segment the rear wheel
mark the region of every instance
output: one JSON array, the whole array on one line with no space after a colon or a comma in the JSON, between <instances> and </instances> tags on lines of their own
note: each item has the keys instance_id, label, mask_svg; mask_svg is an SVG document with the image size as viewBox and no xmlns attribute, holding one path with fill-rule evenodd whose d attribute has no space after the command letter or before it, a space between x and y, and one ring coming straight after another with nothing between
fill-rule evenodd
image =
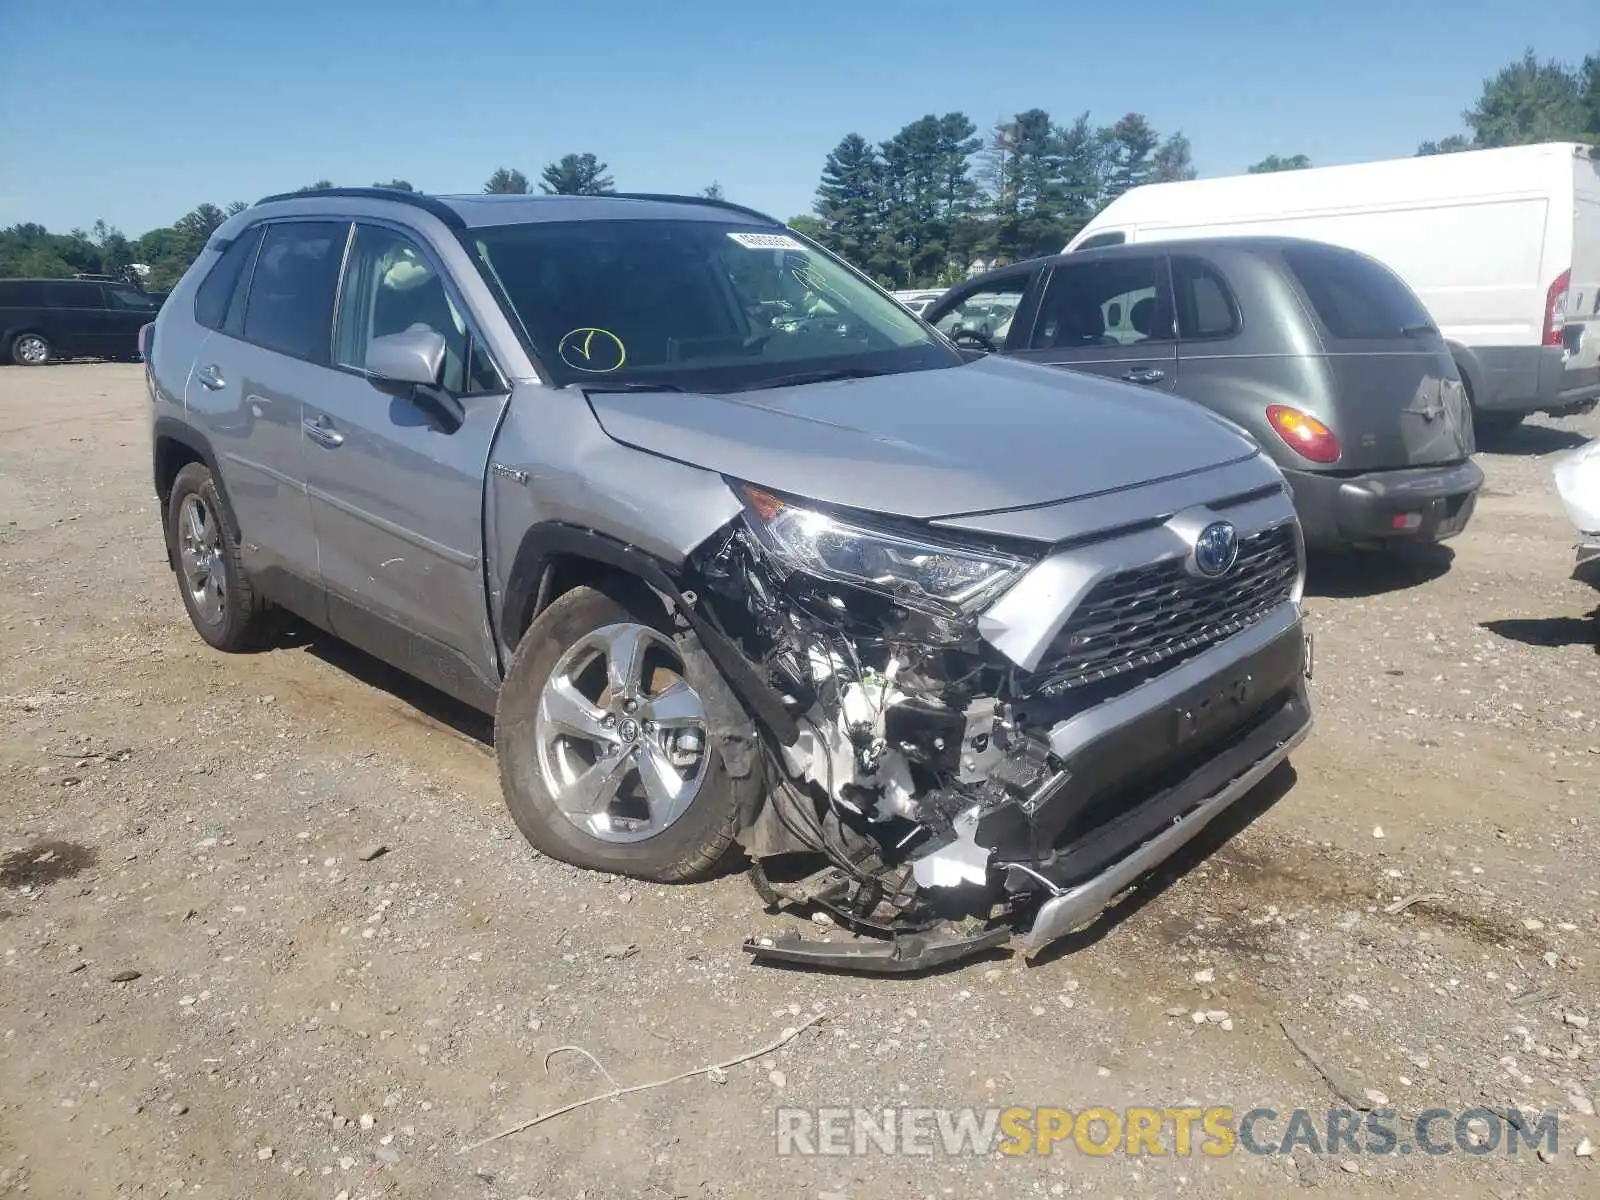
<instances>
[{"instance_id":1,"label":"rear wheel","mask_svg":"<svg viewBox=\"0 0 1600 1200\"><path fill-rule=\"evenodd\" d=\"M578 866L665 882L690 880L710 873L732 846L740 809L738 794L710 742L705 704L688 681L659 603L645 590L579 587L558 598L530 625L510 665L496 712L495 743L503 789L511 814L527 840L541 852Z\"/></svg>"},{"instance_id":2,"label":"rear wheel","mask_svg":"<svg viewBox=\"0 0 1600 1200\"><path fill-rule=\"evenodd\" d=\"M52 349L47 339L41 334L26 332L15 337L10 348L13 361L20 365L41 365L50 361L53 356Z\"/></svg>"},{"instance_id":3,"label":"rear wheel","mask_svg":"<svg viewBox=\"0 0 1600 1200\"><path fill-rule=\"evenodd\" d=\"M264 640L268 625L267 615L240 563L240 538L210 470L201 463L190 463L180 470L174 482L168 504L167 539L182 598L196 631L212 646L229 652L253 649Z\"/></svg>"}]
</instances>

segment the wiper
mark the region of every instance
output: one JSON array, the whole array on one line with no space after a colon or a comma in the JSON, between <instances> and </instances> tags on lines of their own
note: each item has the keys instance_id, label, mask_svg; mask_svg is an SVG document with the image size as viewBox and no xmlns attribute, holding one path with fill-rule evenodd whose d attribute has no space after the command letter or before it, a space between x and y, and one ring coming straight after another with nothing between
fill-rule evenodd
<instances>
[{"instance_id":1,"label":"wiper","mask_svg":"<svg viewBox=\"0 0 1600 1200\"><path fill-rule=\"evenodd\" d=\"M1430 323L1413 323L1402 326L1400 331L1403 336L1414 337L1438 333L1436 327Z\"/></svg>"},{"instance_id":2,"label":"wiper","mask_svg":"<svg viewBox=\"0 0 1600 1200\"><path fill-rule=\"evenodd\" d=\"M756 381L738 390L754 390L793 386L842 380L875 377L890 373L883 370L867 368L842 368L830 370L821 370L805 373L799 373Z\"/></svg>"},{"instance_id":3,"label":"wiper","mask_svg":"<svg viewBox=\"0 0 1600 1200\"><path fill-rule=\"evenodd\" d=\"M686 389L672 383L644 381L628 381L624 380L607 383L579 384L580 388L586 392L625 393L682 392Z\"/></svg>"}]
</instances>

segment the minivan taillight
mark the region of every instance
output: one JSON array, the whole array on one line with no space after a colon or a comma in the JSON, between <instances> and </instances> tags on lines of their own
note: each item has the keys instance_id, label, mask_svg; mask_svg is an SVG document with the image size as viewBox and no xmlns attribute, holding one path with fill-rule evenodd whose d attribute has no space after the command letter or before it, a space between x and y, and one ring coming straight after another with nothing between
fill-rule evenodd
<instances>
[{"instance_id":1,"label":"minivan taillight","mask_svg":"<svg viewBox=\"0 0 1600 1200\"><path fill-rule=\"evenodd\" d=\"M1273 429L1284 442L1298 454L1312 462L1330 464L1338 461L1341 455L1338 439L1331 430L1314 417L1290 406L1272 405L1267 408L1266 415Z\"/></svg>"},{"instance_id":2,"label":"minivan taillight","mask_svg":"<svg viewBox=\"0 0 1600 1200\"><path fill-rule=\"evenodd\" d=\"M155 327L154 323L146 323L139 329L137 343L140 355L145 362L149 362L153 345L153 339Z\"/></svg>"},{"instance_id":3,"label":"minivan taillight","mask_svg":"<svg viewBox=\"0 0 1600 1200\"><path fill-rule=\"evenodd\" d=\"M1547 293L1542 344L1547 347L1562 347L1564 343L1564 329L1571 276L1570 269L1561 273L1550 285Z\"/></svg>"}]
</instances>

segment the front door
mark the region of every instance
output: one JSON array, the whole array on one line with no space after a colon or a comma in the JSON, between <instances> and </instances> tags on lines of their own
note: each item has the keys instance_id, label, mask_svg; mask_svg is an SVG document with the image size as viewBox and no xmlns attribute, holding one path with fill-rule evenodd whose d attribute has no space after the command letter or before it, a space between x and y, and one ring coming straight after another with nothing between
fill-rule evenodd
<instances>
[{"instance_id":1,"label":"front door","mask_svg":"<svg viewBox=\"0 0 1600 1200\"><path fill-rule=\"evenodd\" d=\"M308 488L333 631L460 696L493 687L500 677L488 621L483 560L484 483L489 453L508 395L471 331L465 309L433 256L411 236L383 224L358 222L347 260L335 325L332 368L322 389L303 406ZM368 345L375 338L405 331L421 324L443 335L447 349L438 390L456 399L465 417L458 424L422 394L395 398L373 387L364 370Z\"/></svg>"},{"instance_id":2,"label":"front door","mask_svg":"<svg viewBox=\"0 0 1600 1200\"><path fill-rule=\"evenodd\" d=\"M1161 391L1173 391L1177 366L1169 272L1165 254L1091 256L1053 266L1045 283L1038 311L1025 345L1015 350L1016 358L1094 373Z\"/></svg>"},{"instance_id":3,"label":"front door","mask_svg":"<svg viewBox=\"0 0 1600 1200\"><path fill-rule=\"evenodd\" d=\"M99 287L106 301L105 330L106 343L102 352L113 358L130 358L138 353L138 332L143 325L155 320L158 310L156 301L137 288L126 284L103 284Z\"/></svg>"}]
</instances>

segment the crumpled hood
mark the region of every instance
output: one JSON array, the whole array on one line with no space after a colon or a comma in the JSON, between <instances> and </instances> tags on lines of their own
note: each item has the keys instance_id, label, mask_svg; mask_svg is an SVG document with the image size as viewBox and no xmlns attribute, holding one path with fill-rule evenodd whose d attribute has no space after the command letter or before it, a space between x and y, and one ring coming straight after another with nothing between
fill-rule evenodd
<instances>
[{"instance_id":1,"label":"crumpled hood","mask_svg":"<svg viewBox=\"0 0 1600 1200\"><path fill-rule=\"evenodd\" d=\"M605 433L624 444L801 497L863 510L922 519L1023 508L1101 493L1249 458L1260 451L1241 431L1188 401L1088 375L991 356L960 367L731 394L590 393L590 403Z\"/></svg>"}]
</instances>

